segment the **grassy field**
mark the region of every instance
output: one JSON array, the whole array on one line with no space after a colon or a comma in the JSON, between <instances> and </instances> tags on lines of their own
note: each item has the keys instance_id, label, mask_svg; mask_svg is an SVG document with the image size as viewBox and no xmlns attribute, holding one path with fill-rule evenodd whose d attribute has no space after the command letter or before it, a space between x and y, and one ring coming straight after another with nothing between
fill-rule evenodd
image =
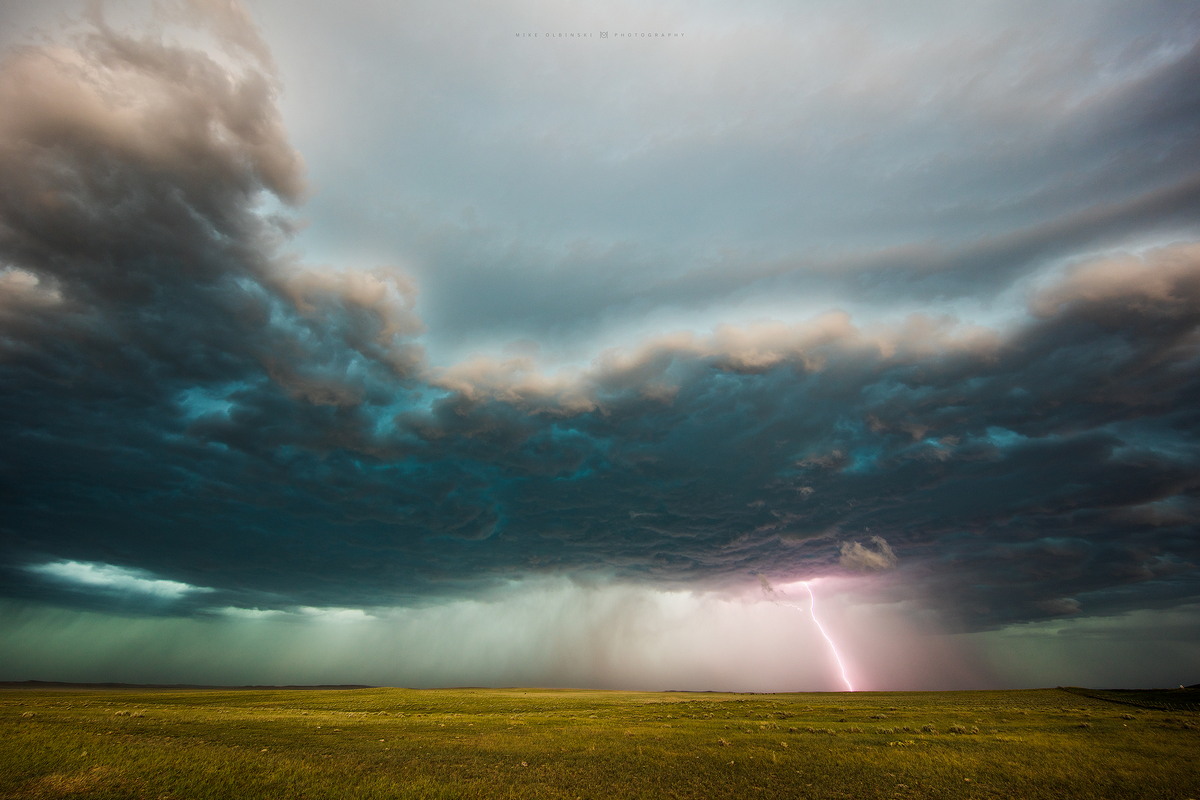
<instances>
[{"instance_id":1,"label":"grassy field","mask_svg":"<svg viewBox=\"0 0 1200 800\"><path fill-rule=\"evenodd\" d=\"M990 692L744 695L536 690L53 690L0 690L0 797L7 798L438 798L981 798L1200 798L1200 719L1195 712L1134 707L1061 690Z\"/></svg>"}]
</instances>

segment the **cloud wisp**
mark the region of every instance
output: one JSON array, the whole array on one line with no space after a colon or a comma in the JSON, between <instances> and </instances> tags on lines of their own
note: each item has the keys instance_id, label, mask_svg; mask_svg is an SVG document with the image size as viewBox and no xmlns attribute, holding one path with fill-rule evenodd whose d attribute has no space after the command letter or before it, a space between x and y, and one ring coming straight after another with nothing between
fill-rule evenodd
<instances>
[{"instance_id":1,"label":"cloud wisp","mask_svg":"<svg viewBox=\"0 0 1200 800\"><path fill-rule=\"evenodd\" d=\"M27 571L51 580L82 589L125 595L137 595L152 599L175 600L191 593L205 593L214 591L208 587L193 586L185 583L157 578L142 571L107 564L70 561L60 561L29 566Z\"/></svg>"}]
</instances>

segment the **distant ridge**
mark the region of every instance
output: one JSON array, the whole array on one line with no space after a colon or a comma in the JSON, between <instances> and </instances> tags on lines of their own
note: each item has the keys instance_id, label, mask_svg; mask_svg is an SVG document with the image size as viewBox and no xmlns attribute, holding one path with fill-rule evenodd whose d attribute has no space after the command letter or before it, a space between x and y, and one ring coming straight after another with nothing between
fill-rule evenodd
<instances>
[{"instance_id":1,"label":"distant ridge","mask_svg":"<svg viewBox=\"0 0 1200 800\"><path fill-rule=\"evenodd\" d=\"M1057 687L1063 691L1094 699L1131 706L1168 711L1177 711L1200 713L1200 686L1181 687L1172 689L1108 689L1100 690L1075 687Z\"/></svg>"},{"instance_id":2,"label":"distant ridge","mask_svg":"<svg viewBox=\"0 0 1200 800\"><path fill-rule=\"evenodd\" d=\"M218 685L196 684L141 684L110 682L100 682L88 683L27 680L25 681L0 681L0 688L55 689L160 689L193 690L209 689L220 690L341 690L378 688L370 685L348 684L290 685Z\"/></svg>"}]
</instances>

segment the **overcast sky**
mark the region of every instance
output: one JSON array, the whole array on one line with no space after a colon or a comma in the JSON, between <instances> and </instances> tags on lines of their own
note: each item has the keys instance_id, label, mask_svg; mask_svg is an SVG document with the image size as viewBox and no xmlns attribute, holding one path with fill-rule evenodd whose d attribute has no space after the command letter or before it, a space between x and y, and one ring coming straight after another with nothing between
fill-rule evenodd
<instances>
[{"instance_id":1,"label":"overcast sky","mask_svg":"<svg viewBox=\"0 0 1200 800\"><path fill-rule=\"evenodd\" d=\"M0 2L0 651L0 679L591 686L754 690L1195 684L1200 672L1200 8L1183 2L668 2L183 0L157 3Z\"/></svg>"}]
</instances>

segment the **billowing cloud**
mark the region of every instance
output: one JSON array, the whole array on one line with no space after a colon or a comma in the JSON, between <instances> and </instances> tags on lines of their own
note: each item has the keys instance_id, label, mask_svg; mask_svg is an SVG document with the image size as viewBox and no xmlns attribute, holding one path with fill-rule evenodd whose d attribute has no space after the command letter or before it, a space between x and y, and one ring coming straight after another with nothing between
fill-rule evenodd
<instances>
[{"instance_id":1,"label":"billowing cloud","mask_svg":"<svg viewBox=\"0 0 1200 800\"><path fill-rule=\"evenodd\" d=\"M870 544L865 546L857 541L841 543L839 563L841 566L851 570L868 571L875 571L889 569L897 565L897 556L884 538L879 536L871 536Z\"/></svg>"},{"instance_id":2,"label":"billowing cloud","mask_svg":"<svg viewBox=\"0 0 1200 800\"><path fill-rule=\"evenodd\" d=\"M731 28L725 12L668 9L660 23L689 27L680 43L618 44L598 70L595 43L522 42L512 31L542 25L532 5L498 4L473 22L432 7L423 36L466 43L444 58L406 27L388 57L430 59L431 70L383 69L366 43L359 73L338 62L310 85L280 34L307 17L261 5L261 30L239 4L188 3L143 29L93 15L71 32L7 50L0 73L0 482L3 591L15 601L130 610L126 596L187 586L148 613L230 621L357 621L374 631L377 611L470 603L506 587L556 585L575 602L608 586L726 598L749 585L841 576L870 602L975 632L1056 619L1101 617L1192 604L1200 591L1198 403L1200 385L1200 231L1195 227L1196 51L1177 10L1112 2L1085 18L1032 24L998 4L982 4L954 23L927 9L893 32L881 19L854 26L832 7L813 18L763 2L761 23ZM379 74L397 76L405 103L346 110L354 85L380 101ZM322 48L381 7L364 2L330 26ZM284 100L283 85L323 109L319 121ZM780 30L825 31L799 50ZM853 66L831 42L855 43ZM318 137L311 155L292 144Z\"/></svg>"}]
</instances>

